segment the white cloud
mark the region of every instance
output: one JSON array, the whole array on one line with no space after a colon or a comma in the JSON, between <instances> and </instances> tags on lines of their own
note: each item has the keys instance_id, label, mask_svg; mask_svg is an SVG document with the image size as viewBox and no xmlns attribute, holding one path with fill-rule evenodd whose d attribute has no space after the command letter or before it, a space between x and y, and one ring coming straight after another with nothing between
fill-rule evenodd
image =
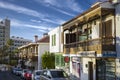
<instances>
[{"instance_id":1,"label":"white cloud","mask_svg":"<svg viewBox=\"0 0 120 80\"><path fill-rule=\"evenodd\" d=\"M11 26L22 27L22 23L23 25L24 23L16 19L11 19Z\"/></svg>"},{"instance_id":2,"label":"white cloud","mask_svg":"<svg viewBox=\"0 0 120 80\"><path fill-rule=\"evenodd\" d=\"M80 5L76 2L74 1L76 0L34 0L41 3L47 6L50 5L48 6L53 6L59 8L60 8L63 9L61 8L68 9L69 9L76 12L83 12L83 10Z\"/></svg>"},{"instance_id":3,"label":"white cloud","mask_svg":"<svg viewBox=\"0 0 120 80\"><path fill-rule=\"evenodd\" d=\"M67 21L60 19L55 19L55 20L58 24L62 24Z\"/></svg>"},{"instance_id":4,"label":"white cloud","mask_svg":"<svg viewBox=\"0 0 120 80\"><path fill-rule=\"evenodd\" d=\"M81 6L77 5L79 4L74 1L76 0L66 0L66 4L68 7L69 8L73 10L74 11L79 12L83 12L83 8L82 10Z\"/></svg>"},{"instance_id":5,"label":"white cloud","mask_svg":"<svg viewBox=\"0 0 120 80\"><path fill-rule=\"evenodd\" d=\"M16 12L28 15L38 17L44 17L46 16L34 10L23 7L9 3L5 2L0 2L0 8L8 9L9 10L16 11Z\"/></svg>"},{"instance_id":6,"label":"white cloud","mask_svg":"<svg viewBox=\"0 0 120 80\"><path fill-rule=\"evenodd\" d=\"M43 22L47 22L55 24L59 24L62 22L59 22L59 19L57 19L58 21L51 19L47 19L50 18L54 15L52 15L44 14L36 11L34 10L33 10L23 7L16 5L4 2L0 2L0 8L8 9L14 11L19 12L17 13L22 13L23 14L32 16L37 17L41 18L40 19L41 20L31 20L33 22L41 23L40 22L42 21L39 21L42 20ZM20 24L16 23L13 23L13 25L17 25L16 26ZM7 5L7 6L6 7L6 5ZM46 18L47 17L49 18ZM61 19L61 21L62 21L62 20Z\"/></svg>"},{"instance_id":7,"label":"white cloud","mask_svg":"<svg viewBox=\"0 0 120 80\"><path fill-rule=\"evenodd\" d=\"M48 30L44 30L40 29L42 30L39 29L39 31L44 33L48 32Z\"/></svg>"},{"instance_id":8,"label":"white cloud","mask_svg":"<svg viewBox=\"0 0 120 80\"><path fill-rule=\"evenodd\" d=\"M52 29L54 29L49 26L45 24L38 25L34 25L26 23L22 21L20 21L16 19L11 19L11 26L14 27L21 27L25 28L23 27L33 28L39 31L43 31L41 32L45 31L44 32L52 30Z\"/></svg>"},{"instance_id":9,"label":"white cloud","mask_svg":"<svg viewBox=\"0 0 120 80\"><path fill-rule=\"evenodd\" d=\"M49 19L45 18L41 20L44 20L42 21L50 22L51 23L60 25L61 24L66 21L61 19L57 19L53 18L55 19Z\"/></svg>"},{"instance_id":10,"label":"white cloud","mask_svg":"<svg viewBox=\"0 0 120 80\"><path fill-rule=\"evenodd\" d=\"M75 16L75 15L68 12L62 10L54 7L54 9L64 14L71 16Z\"/></svg>"},{"instance_id":11,"label":"white cloud","mask_svg":"<svg viewBox=\"0 0 120 80\"><path fill-rule=\"evenodd\" d=\"M39 20L32 19L29 21L37 23L41 23L43 21Z\"/></svg>"}]
</instances>

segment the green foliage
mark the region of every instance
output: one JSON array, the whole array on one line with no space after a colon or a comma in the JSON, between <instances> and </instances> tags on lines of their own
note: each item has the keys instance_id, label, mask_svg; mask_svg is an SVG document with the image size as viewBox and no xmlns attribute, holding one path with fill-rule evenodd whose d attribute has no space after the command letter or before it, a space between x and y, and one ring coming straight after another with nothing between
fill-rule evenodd
<instances>
[{"instance_id":1,"label":"green foliage","mask_svg":"<svg viewBox=\"0 0 120 80\"><path fill-rule=\"evenodd\" d=\"M1 63L4 62L5 62L5 58L11 54L10 50L10 46L14 45L13 44L13 40L11 39L7 40L7 41L6 45L5 45L1 47L0 48L0 59Z\"/></svg>"},{"instance_id":2,"label":"green foliage","mask_svg":"<svg viewBox=\"0 0 120 80\"><path fill-rule=\"evenodd\" d=\"M11 60L11 61L10 65L14 65L13 66L17 65L17 60Z\"/></svg>"},{"instance_id":3,"label":"green foliage","mask_svg":"<svg viewBox=\"0 0 120 80\"><path fill-rule=\"evenodd\" d=\"M7 46L9 47L13 45L14 43L12 39L9 39L7 42Z\"/></svg>"},{"instance_id":4,"label":"green foliage","mask_svg":"<svg viewBox=\"0 0 120 80\"><path fill-rule=\"evenodd\" d=\"M54 69L55 67L55 57L54 53L46 52L42 55L42 68L44 69L48 68L49 69Z\"/></svg>"}]
</instances>

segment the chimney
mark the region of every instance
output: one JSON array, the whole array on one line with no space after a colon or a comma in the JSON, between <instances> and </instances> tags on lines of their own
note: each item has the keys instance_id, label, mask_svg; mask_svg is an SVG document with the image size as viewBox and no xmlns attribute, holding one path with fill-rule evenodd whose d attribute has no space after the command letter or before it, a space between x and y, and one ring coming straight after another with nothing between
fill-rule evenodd
<instances>
[{"instance_id":1,"label":"chimney","mask_svg":"<svg viewBox=\"0 0 120 80\"><path fill-rule=\"evenodd\" d=\"M48 33L44 33L43 36L44 37L48 36Z\"/></svg>"},{"instance_id":2,"label":"chimney","mask_svg":"<svg viewBox=\"0 0 120 80\"><path fill-rule=\"evenodd\" d=\"M38 36L37 35L33 36L35 37L35 42L39 41L38 40Z\"/></svg>"}]
</instances>

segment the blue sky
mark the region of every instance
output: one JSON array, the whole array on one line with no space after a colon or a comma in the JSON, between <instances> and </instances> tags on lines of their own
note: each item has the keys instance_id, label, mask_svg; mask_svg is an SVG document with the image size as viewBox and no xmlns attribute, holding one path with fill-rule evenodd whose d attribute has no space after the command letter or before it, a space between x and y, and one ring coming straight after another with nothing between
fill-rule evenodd
<instances>
[{"instance_id":1,"label":"blue sky","mask_svg":"<svg viewBox=\"0 0 120 80\"><path fill-rule=\"evenodd\" d=\"M83 12L88 9L91 5L92 4L96 2L98 0L0 0L0 20L1 20L7 17L11 20L11 36L17 36L22 37L26 39L30 39L34 41L34 35L38 35L39 37L39 38L44 34L42 33L48 32L58 26L69 20Z\"/></svg>"}]
</instances>

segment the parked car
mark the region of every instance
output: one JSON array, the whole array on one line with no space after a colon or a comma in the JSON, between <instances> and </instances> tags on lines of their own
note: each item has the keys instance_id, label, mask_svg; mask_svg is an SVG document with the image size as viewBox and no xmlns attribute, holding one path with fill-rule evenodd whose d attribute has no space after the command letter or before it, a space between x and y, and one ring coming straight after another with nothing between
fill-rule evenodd
<instances>
[{"instance_id":1,"label":"parked car","mask_svg":"<svg viewBox=\"0 0 120 80\"><path fill-rule=\"evenodd\" d=\"M15 74L17 69L18 68L12 67L11 71L14 75Z\"/></svg>"},{"instance_id":2,"label":"parked car","mask_svg":"<svg viewBox=\"0 0 120 80\"><path fill-rule=\"evenodd\" d=\"M35 70L32 75L32 80L40 80L40 76L42 72L42 70Z\"/></svg>"},{"instance_id":3,"label":"parked car","mask_svg":"<svg viewBox=\"0 0 120 80\"><path fill-rule=\"evenodd\" d=\"M21 74L21 78L25 79L24 78L24 74L29 70L27 69L23 69Z\"/></svg>"},{"instance_id":4,"label":"parked car","mask_svg":"<svg viewBox=\"0 0 120 80\"><path fill-rule=\"evenodd\" d=\"M21 68L17 68L15 72L16 75L21 75L22 71L22 69Z\"/></svg>"},{"instance_id":5,"label":"parked car","mask_svg":"<svg viewBox=\"0 0 120 80\"><path fill-rule=\"evenodd\" d=\"M29 70L24 74L24 79L27 80L32 80L32 72L33 71Z\"/></svg>"},{"instance_id":6,"label":"parked car","mask_svg":"<svg viewBox=\"0 0 120 80\"><path fill-rule=\"evenodd\" d=\"M46 70L43 70L42 75L40 75L40 80L70 80L69 76L61 69L50 69Z\"/></svg>"}]
</instances>

